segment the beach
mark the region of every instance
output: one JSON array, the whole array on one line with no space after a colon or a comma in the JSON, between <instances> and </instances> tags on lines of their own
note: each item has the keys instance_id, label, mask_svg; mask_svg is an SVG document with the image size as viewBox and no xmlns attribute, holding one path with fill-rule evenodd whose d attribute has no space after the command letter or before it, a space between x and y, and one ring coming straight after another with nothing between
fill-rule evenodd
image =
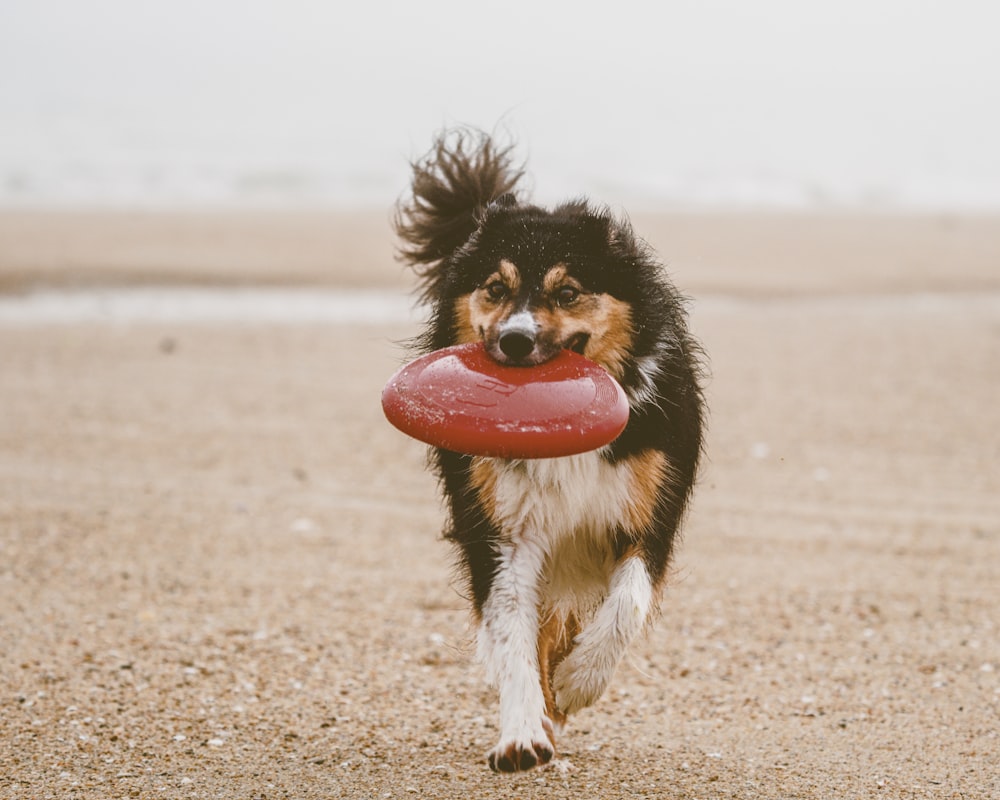
<instances>
[{"instance_id":1,"label":"beach","mask_svg":"<svg viewBox=\"0 0 1000 800\"><path fill-rule=\"evenodd\" d=\"M751 213L645 213L632 216L690 302L691 326L708 353L709 432L704 463L658 619L633 648L603 700L569 721L554 765L517 776L493 776L484 760L497 735L496 700L476 662L468 611L441 531L444 512L421 445L390 427L378 406L381 387L408 355L404 342L420 330L411 277L393 257L390 209L367 212L143 212L7 211L0 213L0 305L28 306L40 297L90 302L100 313L0 314L0 798L558 798L996 798L1000 790L1000 217L947 214ZM101 303L102 292L158 292L180 289L210 292L215 312L185 316L182 297L133 315ZM246 289L313 296L328 313L229 314L234 296ZM391 305L392 313L340 313L361 294Z\"/></svg>"}]
</instances>

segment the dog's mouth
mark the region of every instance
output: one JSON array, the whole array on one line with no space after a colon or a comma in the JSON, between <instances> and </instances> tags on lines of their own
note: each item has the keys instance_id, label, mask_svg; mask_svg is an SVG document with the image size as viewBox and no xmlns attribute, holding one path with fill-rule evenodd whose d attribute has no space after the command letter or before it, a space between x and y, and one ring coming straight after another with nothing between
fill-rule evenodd
<instances>
[{"instance_id":1,"label":"dog's mouth","mask_svg":"<svg viewBox=\"0 0 1000 800\"><path fill-rule=\"evenodd\" d=\"M571 337L568 342L564 345L564 349L570 350L582 356L590 339L590 334L580 332Z\"/></svg>"},{"instance_id":2,"label":"dog's mouth","mask_svg":"<svg viewBox=\"0 0 1000 800\"><path fill-rule=\"evenodd\" d=\"M514 366L536 366L550 360L564 350L569 350L583 356L591 337L588 333L577 333L560 345L550 342L546 344L534 337L518 334L512 335L508 334L494 340L487 337L484 330L481 334L488 353L499 363Z\"/></svg>"}]
</instances>

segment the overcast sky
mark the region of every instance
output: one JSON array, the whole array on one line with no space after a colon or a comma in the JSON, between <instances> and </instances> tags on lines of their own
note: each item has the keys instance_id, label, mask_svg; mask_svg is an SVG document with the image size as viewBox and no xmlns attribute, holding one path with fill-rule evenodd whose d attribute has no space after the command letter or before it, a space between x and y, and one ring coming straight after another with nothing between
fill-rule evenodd
<instances>
[{"instance_id":1,"label":"overcast sky","mask_svg":"<svg viewBox=\"0 0 1000 800\"><path fill-rule=\"evenodd\" d=\"M265 190L316 199L390 200L404 178L407 159L425 150L435 129L451 124L502 125L518 136L542 194L584 191L650 201L1000 205L1000 3L984 0L842 0L833 4L789 0L595 3L573 0L490 3L385 0L354 4L300 0L0 0L0 201L39 200L68 191L78 199L198 199L206 192Z\"/></svg>"}]
</instances>

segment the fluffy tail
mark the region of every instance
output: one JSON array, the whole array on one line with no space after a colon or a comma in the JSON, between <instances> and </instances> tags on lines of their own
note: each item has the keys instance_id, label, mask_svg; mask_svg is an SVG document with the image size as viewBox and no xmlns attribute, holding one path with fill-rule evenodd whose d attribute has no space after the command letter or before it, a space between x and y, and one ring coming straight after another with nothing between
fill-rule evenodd
<instances>
[{"instance_id":1,"label":"fluffy tail","mask_svg":"<svg viewBox=\"0 0 1000 800\"><path fill-rule=\"evenodd\" d=\"M524 171L513 165L510 155L512 146L498 147L487 133L457 130L440 134L429 152L423 159L413 163L412 196L401 200L396 209L395 230L403 243L399 250L400 258L411 265L422 279L423 294L427 299L436 296L442 274L441 263L466 242L478 227L478 215L490 203L503 195L513 192Z\"/></svg>"}]
</instances>

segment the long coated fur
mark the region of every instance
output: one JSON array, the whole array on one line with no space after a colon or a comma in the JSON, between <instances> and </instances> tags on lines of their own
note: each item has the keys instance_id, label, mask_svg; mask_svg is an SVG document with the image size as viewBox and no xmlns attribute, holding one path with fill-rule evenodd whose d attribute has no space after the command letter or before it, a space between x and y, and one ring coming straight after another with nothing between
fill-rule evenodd
<instances>
[{"instance_id":1,"label":"long coated fur","mask_svg":"<svg viewBox=\"0 0 1000 800\"><path fill-rule=\"evenodd\" d=\"M530 204L518 192L523 172L512 160L511 151L480 132L454 131L439 137L427 156L413 165L412 194L399 205L396 221L401 257L416 269L422 294L433 310L419 347L427 352L460 343L481 341L489 354L501 363L532 366L569 348L599 363L621 383L629 399L630 420L618 439L597 451L562 458L503 460L434 449L432 459L450 508L445 537L454 544L478 627L478 652L500 696L500 740L487 759L496 771L519 771L550 760L555 755L555 734L570 714L595 702L606 688L622 655L656 606L695 478L702 444L701 350L687 329L684 303L649 247L634 235L629 223L581 199L546 209Z\"/></svg>"}]
</instances>

